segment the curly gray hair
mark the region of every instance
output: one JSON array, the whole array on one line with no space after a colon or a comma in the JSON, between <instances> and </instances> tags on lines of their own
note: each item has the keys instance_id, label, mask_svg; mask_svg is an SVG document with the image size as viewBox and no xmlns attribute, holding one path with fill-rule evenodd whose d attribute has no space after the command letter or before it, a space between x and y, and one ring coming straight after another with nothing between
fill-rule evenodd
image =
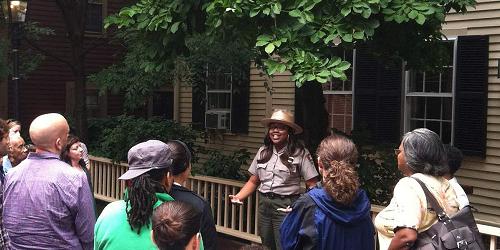
<instances>
[{"instance_id":1,"label":"curly gray hair","mask_svg":"<svg viewBox=\"0 0 500 250\"><path fill-rule=\"evenodd\" d=\"M448 173L448 167L446 163L446 155L444 147L438 135L429 129L423 128L418 128L405 134L401 142L404 150L404 156L408 166L413 173L421 173L434 176L442 176Z\"/></svg>"}]
</instances>

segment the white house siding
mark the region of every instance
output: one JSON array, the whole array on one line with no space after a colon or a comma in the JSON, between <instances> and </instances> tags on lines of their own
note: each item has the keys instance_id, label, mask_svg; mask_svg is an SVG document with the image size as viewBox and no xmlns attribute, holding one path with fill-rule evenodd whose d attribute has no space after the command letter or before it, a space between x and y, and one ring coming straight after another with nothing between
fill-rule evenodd
<instances>
[{"instance_id":1,"label":"white house siding","mask_svg":"<svg viewBox=\"0 0 500 250\"><path fill-rule=\"evenodd\" d=\"M497 75L498 67L498 61L500 58L500 1L484 0L478 0L475 9L471 8L467 14L451 14L446 17L447 22L443 27L443 33L448 36L467 35L489 35L489 66L488 89L487 130L487 147L485 159L472 157L466 157L461 170L457 174L460 183L474 187L474 193L468 197L472 203L479 211L476 216L479 219L500 225L500 80Z\"/></svg>"}]
</instances>

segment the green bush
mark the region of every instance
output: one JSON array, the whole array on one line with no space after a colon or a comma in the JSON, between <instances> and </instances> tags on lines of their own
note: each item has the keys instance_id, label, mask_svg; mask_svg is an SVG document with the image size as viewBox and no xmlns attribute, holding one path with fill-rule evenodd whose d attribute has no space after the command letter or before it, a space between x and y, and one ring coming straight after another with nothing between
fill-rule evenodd
<instances>
[{"instance_id":1,"label":"green bush","mask_svg":"<svg viewBox=\"0 0 500 250\"><path fill-rule=\"evenodd\" d=\"M372 204L383 205L388 205L393 195L393 190L395 185L402 176L397 167L397 160L392 148L394 147L386 146L358 145L359 154L358 163L359 163L358 172L362 188L367 192Z\"/></svg>"},{"instance_id":2,"label":"green bush","mask_svg":"<svg viewBox=\"0 0 500 250\"><path fill-rule=\"evenodd\" d=\"M194 166L193 172L198 174L230 179L237 180L246 181L248 177L245 173L241 168L241 166L246 166L247 162L250 158L250 153L245 149L240 149L228 155L224 154L217 150L208 150L204 153L210 158L200 166Z\"/></svg>"},{"instance_id":3,"label":"green bush","mask_svg":"<svg viewBox=\"0 0 500 250\"><path fill-rule=\"evenodd\" d=\"M117 117L102 119L96 119L89 121L89 149L91 154L112 159L114 161L127 161L127 153L130 148L140 142L152 139L166 141L174 139L181 140L196 152L202 150L193 143L197 138L201 137L201 133L186 126L183 126L176 122L159 118L154 118L147 120L136 117L123 115Z\"/></svg>"}]
</instances>

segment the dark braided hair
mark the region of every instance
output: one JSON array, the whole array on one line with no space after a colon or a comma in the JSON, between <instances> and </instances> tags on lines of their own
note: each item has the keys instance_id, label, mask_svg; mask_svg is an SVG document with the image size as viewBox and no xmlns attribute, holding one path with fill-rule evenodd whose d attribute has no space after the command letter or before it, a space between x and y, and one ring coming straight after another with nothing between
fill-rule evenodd
<instances>
[{"instance_id":1,"label":"dark braided hair","mask_svg":"<svg viewBox=\"0 0 500 250\"><path fill-rule=\"evenodd\" d=\"M166 169L154 169L131 180L130 185L127 187L128 193L124 199L126 203L127 218L132 231L135 231L139 234L143 226L150 226L150 219L153 213L153 206L158 200L155 193L167 193L171 187L165 187L162 182L164 178L170 170L169 168Z\"/></svg>"},{"instance_id":2,"label":"dark braided hair","mask_svg":"<svg viewBox=\"0 0 500 250\"><path fill-rule=\"evenodd\" d=\"M286 126L288 134L288 138L286 147L284 153L280 157L280 161L286 166L290 168L292 163L289 162L289 158L301 155L305 153L304 146L294 133L294 131L290 126ZM257 163L261 164L269 161L273 154L273 144L269 136L269 127L264 138L264 144L265 148L261 151Z\"/></svg>"}]
</instances>

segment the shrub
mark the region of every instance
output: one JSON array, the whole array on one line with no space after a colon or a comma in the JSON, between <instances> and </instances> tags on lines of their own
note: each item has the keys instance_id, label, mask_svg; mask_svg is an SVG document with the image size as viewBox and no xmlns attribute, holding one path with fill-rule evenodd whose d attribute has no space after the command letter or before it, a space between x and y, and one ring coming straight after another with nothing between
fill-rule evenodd
<instances>
[{"instance_id":1,"label":"shrub","mask_svg":"<svg viewBox=\"0 0 500 250\"><path fill-rule=\"evenodd\" d=\"M245 173L241 168L241 166L246 166L247 162L250 158L250 153L245 149L242 149L235 151L231 154L224 154L217 150L208 150L204 152L209 158L200 166L194 167L193 172L204 175L212 176L216 177L223 178L246 181L248 177Z\"/></svg>"},{"instance_id":2,"label":"shrub","mask_svg":"<svg viewBox=\"0 0 500 250\"><path fill-rule=\"evenodd\" d=\"M172 139L183 140L192 150L197 151L201 149L194 144L196 139L200 137L201 133L186 126L183 126L176 122L159 118L153 118L148 120L131 116L122 115L122 116L104 119L96 119L89 122L89 149L91 153L95 155L109 158L115 161L127 161L127 153L130 148L140 142L152 139L160 140L165 142Z\"/></svg>"},{"instance_id":3,"label":"shrub","mask_svg":"<svg viewBox=\"0 0 500 250\"><path fill-rule=\"evenodd\" d=\"M358 172L362 188L367 192L372 204L383 205L388 205L393 195L393 190L395 185L402 176L397 167L397 160L392 148L394 147L386 146L358 145L359 154L358 163L359 163Z\"/></svg>"}]
</instances>

